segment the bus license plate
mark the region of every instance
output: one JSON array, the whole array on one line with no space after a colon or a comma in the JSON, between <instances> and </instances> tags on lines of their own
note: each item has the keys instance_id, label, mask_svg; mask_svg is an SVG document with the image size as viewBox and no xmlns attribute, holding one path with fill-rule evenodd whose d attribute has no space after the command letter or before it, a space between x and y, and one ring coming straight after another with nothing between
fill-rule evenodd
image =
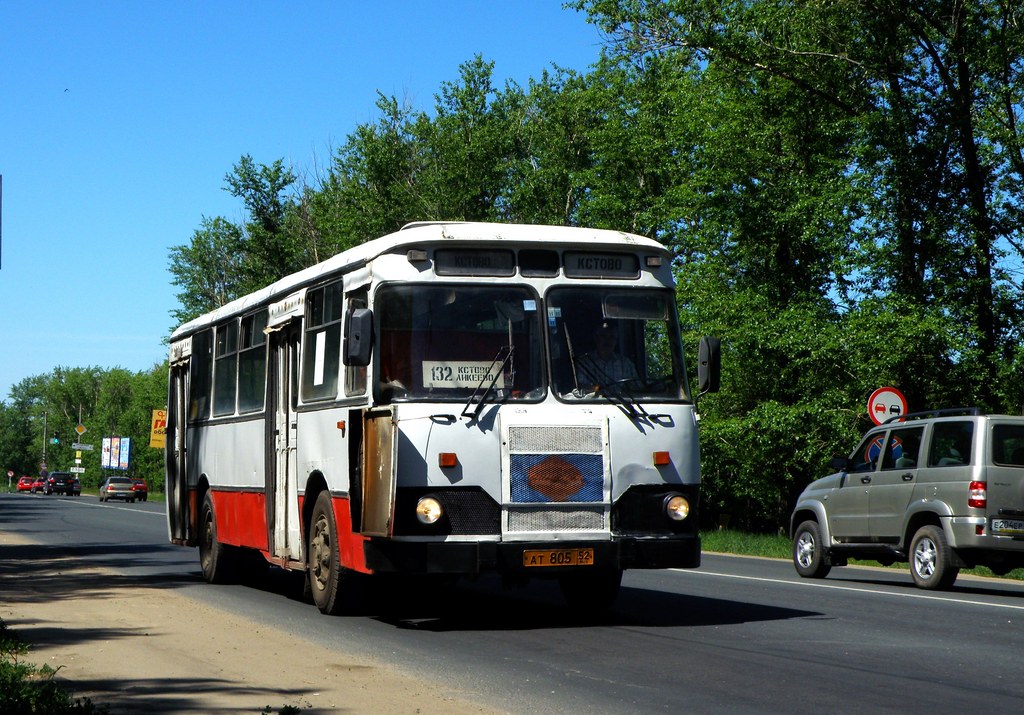
<instances>
[{"instance_id":1,"label":"bus license plate","mask_svg":"<svg viewBox=\"0 0 1024 715\"><path fill-rule=\"evenodd\" d=\"M590 548L578 548L576 549L527 550L523 554L523 566L528 567L573 566L594 566L594 550Z\"/></svg>"},{"instance_id":2,"label":"bus license plate","mask_svg":"<svg viewBox=\"0 0 1024 715\"><path fill-rule=\"evenodd\" d=\"M1024 520L997 518L991 520L991 532L995 534L1003 534L1024 535Z\"/></svg>"}]
</instances>

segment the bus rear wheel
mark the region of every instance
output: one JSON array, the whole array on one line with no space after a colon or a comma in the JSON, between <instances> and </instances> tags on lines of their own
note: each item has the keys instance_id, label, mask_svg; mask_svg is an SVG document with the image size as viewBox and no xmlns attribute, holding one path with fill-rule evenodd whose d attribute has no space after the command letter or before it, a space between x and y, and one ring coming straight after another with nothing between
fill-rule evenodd
<instances>
[{"instance_id":1,"label":"bus rear wheel","mask_svg":"<svg viewBox=\"0 0 1024 715\"><path fill-rule=\"evenodd\" d=\"M204 499L200 514L199 531L199 551L202 574L205 581L212 584L230 583L234 578L235 571L230 547L221 543L217 539L217 527L212 497L208 492Z\"/></svg>"},{"instance_id":2,"label":"bus rear wheel","mask_svg":"<svg viewBox=\"0 0 1024 715\"><path fill-rule=\"evenodd\" d=\"M318 495L312 514L307 545L309 595L322 613L334 616L342 611L342 584L344 575L340 560L337 530L334 518L330 492L324 491Z\"/></svg>"}]
</instances>

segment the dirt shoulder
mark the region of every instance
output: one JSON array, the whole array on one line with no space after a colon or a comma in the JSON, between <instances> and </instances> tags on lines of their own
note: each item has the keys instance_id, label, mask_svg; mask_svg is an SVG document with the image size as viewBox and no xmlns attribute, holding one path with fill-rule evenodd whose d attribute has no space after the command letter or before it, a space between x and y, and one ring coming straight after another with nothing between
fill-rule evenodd
<instances>
[{"instance_id":1,"label":"dirt shoulder","mask_svg":"<svg viewBox=\"0 0 1024 715\"><path fill-rule=\"evenodd\" d=\"M31 542L0 530L0 617L17 635L32 645L26 662L60 668L57 677L65 682L76 697L85 697L115 713L262 713L266 707L275 713L285 706L297 707L301 713L418 713L422 715L476 714L496 715L497 711L459 699L459 693L448 692L368 659L315 645L279 630L209 607L167 589L121 584L106 571L73 559L33 555Z\"/></svg>"}]
</instances>

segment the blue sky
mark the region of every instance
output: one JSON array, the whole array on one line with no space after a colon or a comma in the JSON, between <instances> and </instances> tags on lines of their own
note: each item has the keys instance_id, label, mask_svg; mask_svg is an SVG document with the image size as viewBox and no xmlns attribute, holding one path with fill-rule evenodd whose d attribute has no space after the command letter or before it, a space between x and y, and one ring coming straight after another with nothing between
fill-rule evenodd
<instances>
[{"instance_id":1,"label":"blue sky","mask_svg":"<svg viewBox=\"0 0 1024 715\"><path fill-rule=\"evenodd\" d=\"M598 57L602 36L580 13L562 9L560 0L414 2L394 0L318 2L206 2L4 0L0 7L0 172L3 190L0 283L0 400L23 378L49 373L57 366L147 369L164 360L177 294L167 269L170 246L187 244L204 216L242 220L242 204L224 191L224 177L244 153L265 165L281 158L299 174L325 162L358 124L376 120L377 91L429 110L442 82L458 80L458 67L478 53L495 64L495 81L513 80L524 86L554 64L585 71Z\"/></svg>"}]
</instances>

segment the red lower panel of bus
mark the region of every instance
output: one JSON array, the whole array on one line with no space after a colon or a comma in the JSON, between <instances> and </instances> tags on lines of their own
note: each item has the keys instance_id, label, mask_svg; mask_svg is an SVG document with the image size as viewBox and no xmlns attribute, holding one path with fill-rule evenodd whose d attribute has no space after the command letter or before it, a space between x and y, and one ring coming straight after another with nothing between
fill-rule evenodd
<instances>
[{"instance_id":1,"label":"red lower panel of bus","mask_svg":"<svg viewBox=\"0 0 1024 715\"><path fill-rule=\"evenodd\" d=\"M266 505L265 494L261 492L218 491L214 490L212 494L217 523L217 540L223 543L260 549L264 551L268 550L268 530L266 518Z\"/></svg>"},{"instance_id":2,"label":"red lower panel of bus","mask_svg":"<svg viewBox=\"0 0 1024 715\"><path fill-rule=\"evenodd\" d=\"M217 491L212 492L217 523L218 540L224 543L258 549L267 553L269 544L265 494L260 492ZM366 537L352 532L349 499L334 497L332 504L337 531L341 565L347 568L368 574L363 545ZM300 496L298 508L301 515L303 508L303 498Z\"/></svg>"},{"instance_id":3,"label":"red lower panel of bus","mask_svg":"<svg viewBox=\"0 0 1024 715\"><path fill-rule=\"evenodd\" d=\"M353 532L349 498L332 497L332 506L338 537L341 566L362 573L373 573L366 565L365 553L363 545L367 537ZM304 496L299 496L299 514L304 513Z\"/></svg>"}]
</instances>

